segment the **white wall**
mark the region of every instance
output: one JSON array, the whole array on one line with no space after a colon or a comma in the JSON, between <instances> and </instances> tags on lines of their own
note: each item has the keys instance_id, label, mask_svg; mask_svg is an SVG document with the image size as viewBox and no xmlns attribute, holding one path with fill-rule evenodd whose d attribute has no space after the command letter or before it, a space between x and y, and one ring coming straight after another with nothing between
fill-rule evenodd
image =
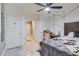
<instances>
[{"instance_id":1,"label":"white wall","mask_svg":"<svg viewBox=\"0 0 79 59\"><path fill-rule=\"evenodd\" d=\"M24 20L25 20L21 13L19 11L14 5L15 4L6 4L4 5L5 17L5 41L6 49L12 48L20 46L22 46L24 37L24 31L25 33L24 26Z\"/></svg>"},{"instance_id":2,"label":"white wall","mask_svg":"<svg viewBox=\"0 0 79 59\"><path fill-rule=\"evenodd\" d=\"M51 15L53 16L49 17L48 22L49 20L49 24L48 29L52 32L58 35L59 33L59 31L62 37L64 33L62 32L64 31L63 28L64 25L63 16L57 15Z\"/></svg>"},{"instance_id":3,"label":"white wall","mask_svg":"<svg viewBox=\"0 0 79 59\"><path fill-rule=\"evenodd\" d=\"M44 23L46 23L44 21L44 17L43 19L39 20L41 19L37 20L35 20L35 25L34 26L35 30L34 28L35 36L35 40L37 41L41 41L42 40L42 36L43 34L42 33L43 31L46 27Z\"/></svg>"},{"instance_id":4,"label":"white wall","mask_svg":"<svg viewBox=\"0 0 79 59\"><path fill-rule=\"evenodd\" d=\"M36 41L40 41L43 39L42 35L43 37L43 31L47 29L48 25L47 21L49 20L47 20L48 18L49 17L41 16L38 18L37 17L35 21L34 19L34 34L35 32L34 36Z\"/></svg>"},{"instance_id":5,"label":"white wall","mask_svg":"<svg viewBox=\"0 0 79 59\"><path fill-rule=\"evenodd\" d=\"M58 34L60 31L60 33L62 37L64 33L63 32L64 21L63 20L63 16L57 15L55 15L55 14L50 16L47 18L48 19L44 21L47 28L47 29L56 34Z\"/></svg>"},{"instance_id":6,"label":"white wall","mask_svg":"<svg viewBox=\"0 0 79 59\"><path fill-rule=\"evenodd\" d=\"M59 34L60 31L60 36L64 36L64 17L63 16L55 15L55 33L58 34Z\"/></svg>"},{"instance_id":7,"label":"white wall","mask_svg":"<svg viewBox=\"0 0 79 59\"><path fill-rule=\"evenodd\" d=\"M58 15L49 15L48 17L44 16L40 17L35 23L36 25L35 26L36 30L34 31L36 31L36 35L37 39L35 40L41 41L43 38L42 37L44 29L45 30L49 30L54 33L58 33L60 31L61 36L63 36L64 32L63 25L64 27L63 17Z\"/></svg>"}]
</instances>

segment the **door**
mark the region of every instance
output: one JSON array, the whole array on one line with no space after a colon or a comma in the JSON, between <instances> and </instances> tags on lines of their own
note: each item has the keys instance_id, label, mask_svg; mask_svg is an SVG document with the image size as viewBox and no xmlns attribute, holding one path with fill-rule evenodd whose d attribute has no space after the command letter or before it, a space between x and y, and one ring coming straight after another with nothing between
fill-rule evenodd
<instances>
[{"instance_id":1,"label":"door","mask_svg":"<svg viewBox=\"0 0 79 59\"><path fill-rule=\"evenodd\" d=\"M32 21L28 21L26 24L26 32L27 30L26 40L31 41L33 40L33 32Z\"/></svg>"}]
</instances>

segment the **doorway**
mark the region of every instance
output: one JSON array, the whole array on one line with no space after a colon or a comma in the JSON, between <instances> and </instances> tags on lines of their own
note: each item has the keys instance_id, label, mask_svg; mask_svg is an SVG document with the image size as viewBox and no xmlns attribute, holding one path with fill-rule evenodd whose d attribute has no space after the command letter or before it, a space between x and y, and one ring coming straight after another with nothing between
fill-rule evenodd
<instances>
[{"instance_id":1,"label":"doorway","mask_svg":"<svg viewBox=\"0 0 79 59\"><path fill-rule=\"evenodd\" d=\"M29 41L33 41L33 25L32 21L28 21L26 24L26 33L27 31L26 40Z\"/></svg>"}]
</instances>

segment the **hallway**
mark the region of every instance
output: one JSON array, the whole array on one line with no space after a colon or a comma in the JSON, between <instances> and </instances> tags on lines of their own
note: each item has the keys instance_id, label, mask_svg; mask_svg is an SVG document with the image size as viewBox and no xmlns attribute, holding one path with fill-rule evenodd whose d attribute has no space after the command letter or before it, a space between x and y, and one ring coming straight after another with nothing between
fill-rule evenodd
<instances>
[{"instance_id":1,"label":"hallway","mask_svg":"<svg viewBox=\"0 0 79 59\"><path fill-rule=\"evenodd\" d=\"M39 48L39 44L37 42L33 41L26 41L25 39L23 46L24 47L19 47L7 50L4 54L4 56L40 56L40 55L36 50L40 49Z\"/></svg>"}]
</instances>

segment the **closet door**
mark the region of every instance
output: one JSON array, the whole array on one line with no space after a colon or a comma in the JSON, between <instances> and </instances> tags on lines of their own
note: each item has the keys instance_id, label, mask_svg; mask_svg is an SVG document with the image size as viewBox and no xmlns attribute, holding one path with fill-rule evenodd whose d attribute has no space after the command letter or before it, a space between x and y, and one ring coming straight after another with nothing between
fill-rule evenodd
<instances>
[{"instance_id":1,"label":"closet door","mask_svg":"<svg viewBox=\"0 0 79 59\"><path fill-rule=\"evenodd\" d=\"M8 18L6 22L7 26L6 24L6 30L7 28L6 33L6 47L7 49L14 48L20 46L22 46L23 41L22 32L23 27L22 29L23 26L22 19L17 17L10 17L12 18Z\"/></svg>"}]
</instances>

